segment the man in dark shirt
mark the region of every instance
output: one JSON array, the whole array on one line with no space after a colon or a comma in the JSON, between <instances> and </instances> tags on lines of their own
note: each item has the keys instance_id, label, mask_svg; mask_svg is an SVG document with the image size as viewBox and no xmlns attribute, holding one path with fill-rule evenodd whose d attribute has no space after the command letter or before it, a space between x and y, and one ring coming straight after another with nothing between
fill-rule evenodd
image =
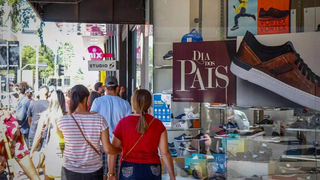
<instances>
[{"instance_id":1,"label":"man in dark shirt","mask_svg":"<svg viewBox=\"0 0 320 180\"><path fill-rule=\"evenodd\" d=\"M24 137L25 141L28 142L28 137L29 127L27 115L27 112L30 105L30 100L26 95L26 94L29 90L29 87L27 83L26 82L22 82L18 84L19 98L17 108L14 114L15 117L18 121L21 133L25 136Z\"/></svg>"},{"instance_id":2,"label":"man in dark shirt","mask_svg":"<svg viewBox=\"0 0 320 180\"><path fill-rule=\"evenodd\" d=\"M30 126L29 137L28 135L29 143L29 148L31 148L37 128L41 113L45 111L48 108L49 104L48 98L49 90L47 86L44 86L40 88L39 93L39 100L35 101L31 103L28 112L28 121ZM40 145L39 147L41 147Z\"/></svg>"}]
</instances>

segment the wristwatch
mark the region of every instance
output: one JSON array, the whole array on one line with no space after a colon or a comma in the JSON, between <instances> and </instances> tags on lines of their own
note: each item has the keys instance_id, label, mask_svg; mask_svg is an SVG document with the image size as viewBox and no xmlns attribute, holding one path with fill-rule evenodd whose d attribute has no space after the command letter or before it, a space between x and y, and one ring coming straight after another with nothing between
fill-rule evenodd
<instances>
[{"instance_id":1,"label":"wristwatch","mask_svg":"<svg viewBox=\"0 0 320 180\"><path fill-rule=\"evenodd\" d=\"M108 177L112 177L116 176L116 173L109 173L108 171L107 176Z\"/></svg>"}]
</instances>

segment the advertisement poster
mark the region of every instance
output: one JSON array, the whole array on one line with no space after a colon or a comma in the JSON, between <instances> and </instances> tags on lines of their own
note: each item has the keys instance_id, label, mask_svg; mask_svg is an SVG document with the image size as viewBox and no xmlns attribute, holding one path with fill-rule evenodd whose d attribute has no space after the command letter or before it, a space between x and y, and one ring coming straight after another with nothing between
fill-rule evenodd
<instances>
[{"instance_id":1,"label":"advertisement poster","mask_svg":"<svg viewBox=\"0 0 320 180\"><path fill-rule=\"evenodd\" d=\"M173 50L174 54L173 59L173 102L197 102L220 103L235 103L236 95L236 79L230 70L231 58L234 57L236 50L236 41L211 41L206 42L178 43L173 43Z\"/></svg>"},{"instance_id":2,"label":"advertisement poster","mask_svg":"<svg viewBox=\"0 0 320 180\"><path fill-rule=\"evenodd\" d=\"M258 18L258 35L269 34L291 33L290 32L290 0L272 0L264 1L260 0L258 4L259 13Z\"/></svg>"},{"instance_id":3,"label":"advertisement poster","mask_svg":"<svg viewBox=\"0 0 320 180\"><path fill-rule=\"evenodd\" d=\"M165 127L171 128L171 94L154 94L153 97L153 111L154 117L162 121Z\"/></svg>"},{"instance_id":4,"label":"advertisement poster","mask_svg":"<svg viewBox=\"0 0 320 180\"><path fill-rule=\"evenodd\" d=\"M234 0L228 0L227 12L228 16L227 21L228 21L227 32L227 38L234 38L238 36L245 36L246 31L250 31L252 34L256 35L271 34L290 33L290 0Z\"/></svg>"},{"instance_id":5,"label":"advertisement poster","mask_svg":"<svg viewBox=\"0 0 320 180\"><path fill-rule=\"evenodd\" d=\"M246 32L246 31L250 31L253 34L257 34L257 18L258 0L228 0L228 4L227 8L228 12L228 16L227 37L230 38L240 36L244 36Z\"/></svg>"}]
</instances>

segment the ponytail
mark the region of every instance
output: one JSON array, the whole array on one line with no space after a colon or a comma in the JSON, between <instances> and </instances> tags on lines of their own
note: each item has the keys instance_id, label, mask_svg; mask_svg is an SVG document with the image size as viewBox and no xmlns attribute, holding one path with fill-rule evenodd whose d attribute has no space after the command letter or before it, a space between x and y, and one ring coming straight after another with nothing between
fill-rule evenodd
<instances>
[{"instance_id":1,"label":"ponytail","mask_svg":"<svg viewBox=\"0 0 320 180\"><path fill-rule=\"evenodd\" d=\"M143 113L140 113L140 116L139 121L137 126L137 130L140 134L144 134L146 132L148 124L145 116L145 115L144 111Z\"/></svg>"},{"instance_id":2,"label":"ponytail","mask_svg":"<svg viewBox=\"0 0 320 180\"><path fill-rule=\"evenodd\" d=\"M145 115L150 107L152 102L152 97L149 91L144 89L138 89L140 90L136 90L133 95L131 100L132 102L133 110L134 108L135 112L140 114L139 123L138 121L137 128L137 132L141 134L143 134L146 132L148 125Z\"/></svg>"},{"instance_id":3,"label":"ponytail","mask_svg":"<svg viewBox=\"0 0 320 180\"><path fill-rule=\"evenodd\" d=\"M71 100L69 110L69 111L71 115L76 109L79 103L79 97L77 91L73 91L71 96Z\"/></svg>"}]
</instances>

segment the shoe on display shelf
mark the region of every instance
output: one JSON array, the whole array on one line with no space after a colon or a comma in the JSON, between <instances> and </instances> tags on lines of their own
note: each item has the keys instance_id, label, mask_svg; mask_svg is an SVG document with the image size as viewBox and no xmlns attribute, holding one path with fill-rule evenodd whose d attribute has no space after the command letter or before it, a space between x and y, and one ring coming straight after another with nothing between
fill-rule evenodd
<instances>
[{"instance_id":1,"label":"shoe on display shelf","mask_svg":"<svg viewBox=\"0 0 320 180\"><path fill-rule=\"evenodd\" d=\"M187 122L183 120L181 121L180 121L173 126L174 129L188 129L188 122Z\"/></svg>"},{"instance_id":2,"label":"shoe on display shelf","mask_svg":"<svg viewBox=\"0 0 320 180\"><path fill-rule=\"evenodd\" d=\"M171 49L170 52L169 50L165 56L163 56L164 61L165 60L172 60L173 58L173 52Z\"/></svg>"},{"instance_id":3,"label":"shoe on display shelf","mask_svg":"<svg viewBox=\"0 0 320 180\"><path fill-rule=\"evenodd\" d=\"M177 153L176 149L169 149L172 157L177 157L178 155L178 151Z\"/></svg>"},{"instance_id":4,"label":"shoe on display shelf","mask_svg":"<svg viewBox=\"0 0 320 180\"><path fill-rule=\"evenodd\" d=\"M194 148L190 145L186 150L189 152L196 152L198 150Z\"/></svg>"},{"instance_id":5,"label":"shoe on display shelf","mask_svg":"<svg viewBox=\"0 0 320 180\"><path fill-rule=\"evenodd\" d=\"M199 113L193 114L195 113L190 113L188 114L184 115L186 116L182 116L182 119L185 120L195 120L200 119L200 114Z\"/></svg>"},{"instance_id":6,"label":"shoe on display shelf","mask_svg":"<svg viewBox=\"0 0 320 180\"><path fill-rule=\"evenodd\" d=\"M310 116L302 118L302 117L297 120L296 122L290 124L289 123L287 127L290 128L308 129L314 129L319 127L320 126L320 122L319 117L318 115L312 115L314 116Z\"/></svg>"},{"instance_id":7,"label":"shoe on display shelf","mask_svg":"<svg viewBox=\"0 0 320 180\"><path fill-rule=\"evenodd\" d=\"M294 48L293 44L289 42L279 46L266 46L260 43L251 32L247 32L242 42L236 55L233 59L231 66L231 72L238 77L260 86L303 106L316 110L320 110L320 77L313 72L303 60Z\"/></svg>"},{"instance_id":8,"label":"shoe on display shelf","mask_svg":"<svg viewBox=\"0 0 320 180\"><path fill-rule=\"evenodd\" d=\"M228 135L226 131L227 130L222 130L218 132L214 135L217 137L230 137L229 133Z\"/></svg>"},{"instance_id":9,"label":"shoe on display shelf","mask_svg":"<svg viewBox=\"0 0 320 180\"><path fill-rule=\"evenodd\" d=\"M175 147L174 142L170 143L168 141L168 145L169 149L174 149Z\"/></svg>"},{"instance_id":10,"label":"shoe on display shelf","mask_svg":"<svg viewBox=\"0 0 320 180\"><path fill-rule=\"evenodd\" d=\"M257 123L259 125L272 125L273 124L273 120L270 120L270 116L266 115L265 115L263 120L262 121Z\"/></svg>"},{"instance_id":11,"label":"shoe on display shelf","mask_svg":"<svg viewBox=\"0 0 320 180\"><path fill-rule=\"evenodd\" d=\"M188 137L185 133L179 136L174 138L174 140L179 142L180 141L190 141L192 137L192 136L189 135Z\"/></svg>"},{"instance_id":12,"label":"shoe on display shelf","mask_svg":"<svg viewBox=\"0 0 320 180\"><path fill-rule=\"evenodd\" d=\"M234 110L234 122L236 123L239 130L248 130L250 129L249 125L250 127L250 124L246 115L244 112L238 110Z\"/></svg>"},{"instance_id":13,"label":"shoe on display shelf","mask_svg":"<svg viewBox=\"0 0 320 180\"><path fill-rule=\"evenodd\" d=\"M179 148L181 150L185 150L186 148L186 146L182 143L180 143Z\"/></svg>"},{"instance_id":14,"label":"shoe on display shelf","mask_svg":"<svg viewBox=\"0 0 320 180\"><path fill-rule=\"evenodd\" d=\"M181 114L177 116L176 115L175 119L180 120L181 120L184 115L185 117L185 114Z\"/></svg>"},{"instance_id":15,"label":"shoe on display shelf","mask_svg":"<svg viewBox=\"0 0 320 180\"><path fill-rule=\"evenodd\" d=\"M259 20L262 21L279 20L281 20L289 16L290 15L290 11L288 10L279 10L272 7L267 10L267 11L263 8L260 9L259 14Z\"/></svg>"}]
</instances>

